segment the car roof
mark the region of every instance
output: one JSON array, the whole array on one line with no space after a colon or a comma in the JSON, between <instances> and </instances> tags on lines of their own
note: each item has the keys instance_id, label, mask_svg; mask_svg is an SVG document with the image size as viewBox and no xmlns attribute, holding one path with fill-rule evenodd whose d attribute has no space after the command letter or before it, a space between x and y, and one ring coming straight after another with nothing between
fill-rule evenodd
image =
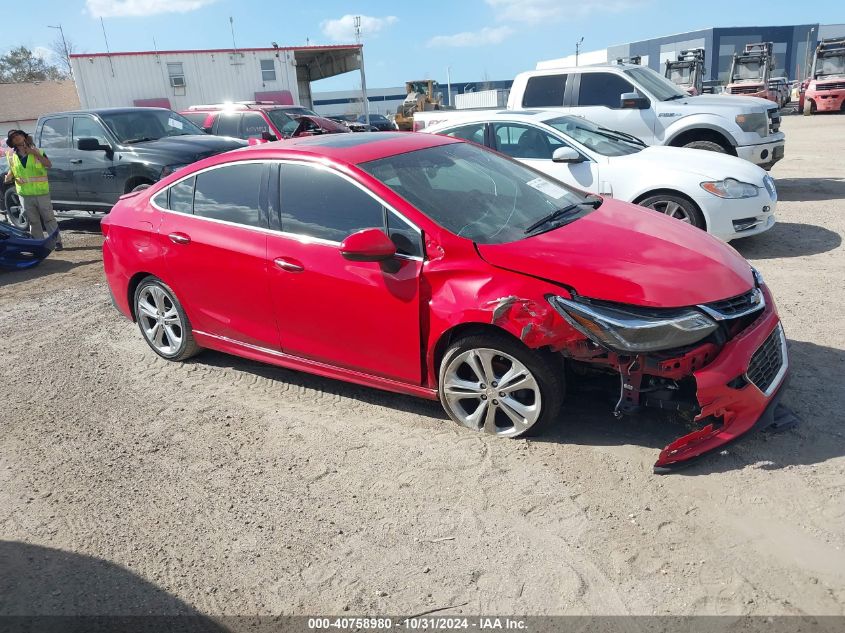
<instances>
[{"instance_id":1,"label":"car roof","mask_svg":"<svg viewBox=\"0 0 845 633\"><path fill-rule=\"evenodd\" d=\"M467 116L441 122L431 126L432 129L446 128L460 125L492 121L521 122L543 122L553 118L566 117L575 117L578 115L567 114L558 110L534 110L530 111L500 110L496 111L484 110L472 114L468 112Z\"/></svg>"},{"instance_id":2,"label":"car roof","mask_svg":"<svg viewBox=\"0 0 845 633\"><path fill-rule=\"evenodd\" d=\"M465 142L459 139L435 135L409 132L366 132L351 134L330 134L289 139L247 147L217 156L248 155L252 159L305 157L330 159L334 161L350 164L358 164L373 160L437 146Z\"/></svg>"},{"instance_id":3,"label":"car roof","mask_svg":"<svg viewBox=\"0 0 845 633\"><path fill-rule=\"evenodd\" d=\"M158 111L173 112L167 108L145 107L113 107L111 108L83 109L77 110L56 112L52 112L48 114L42 115L42 118L50 118L58 116L81 114L102 114L147 111Z\"/></svg>"}]
</instances>

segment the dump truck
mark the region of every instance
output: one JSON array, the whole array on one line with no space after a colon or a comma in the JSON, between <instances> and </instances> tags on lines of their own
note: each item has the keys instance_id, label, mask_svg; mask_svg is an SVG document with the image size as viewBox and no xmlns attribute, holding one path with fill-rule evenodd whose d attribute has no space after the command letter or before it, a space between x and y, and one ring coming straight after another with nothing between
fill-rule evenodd
<instances>
[{"instance_id":1,"label":"dump truck","mask_svg":"<svg viewBox=\"0 0 845 633\"><path fill-rule=\"evenodd\" d=\"M823 39L818 45L815 52L810 78L804 96L803 111L805 115L811 115L817 112L845 111L845 38Z\"/></svg>"},{"instance_id":2,"label":"dump truck","mask_svg":"<svg viewBox=\"0 0 845 633\"><path fill-rule=\"evenodd\" d=\"M665 60L665 77L693 96L703 94L703 84L705 68L705 49L701 48L681 50L676 60Z\"/></svg>"},{"instance_id":3,"label":"dump truck","mask_svg":"<svg viewBox=\"0 0 845 633\"><path fill-rule=\"evenodd\" d=\"M774 63L773 48L772 42L746 44L744 51L733 55L730 73L730 80L725 90L725 94L764 98L779 104L780 100L778 91L770 87L769 81Z\"/></svg>"},{"instance_id":4,"label":"dump truck","mask_svg":"<svg viewBox=\"0 0 845 633\"><path fill-rule=\"evenodd\" d=\"M409 131L413 129L413 117L415 112L438 110L442 108L441 96L437 91L438 85L436 81L430 80L416 80L406 82L406 96L402 104L397 107L395 122L399 130Z\"/></svg>"}]
</instances>

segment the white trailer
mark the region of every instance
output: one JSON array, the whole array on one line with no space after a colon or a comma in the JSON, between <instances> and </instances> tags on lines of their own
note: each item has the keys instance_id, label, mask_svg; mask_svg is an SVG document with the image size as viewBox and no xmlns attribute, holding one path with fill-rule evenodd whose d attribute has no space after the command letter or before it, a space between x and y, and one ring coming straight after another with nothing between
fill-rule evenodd
<instances>
[{"instance_id":1,"label":"white trailer","mask_svg":"<svg viewBox=\"0 0 845 633\"><path fill-rule=\"evenodd\" d=\"M506 107L509 93L509 90L503 89L495 89L476 92L469 92L455 95L455 109L500 108Z\"/></svg>"}]
</instances>

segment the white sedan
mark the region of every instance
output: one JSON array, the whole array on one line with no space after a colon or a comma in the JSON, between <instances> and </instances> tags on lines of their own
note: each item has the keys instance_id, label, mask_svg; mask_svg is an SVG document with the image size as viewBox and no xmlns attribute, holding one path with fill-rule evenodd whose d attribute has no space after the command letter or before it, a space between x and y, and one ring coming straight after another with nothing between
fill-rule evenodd
<instances>
[{"instance_id":1,"label":"white sedan","mask_svg":"<svg viewBox=\"0 0 845 633\"><path fill-rule=\"evenodd\" d=\"M777 195L773 179L760 167L737 157L695 149L660 146L649 147L631 135L602 128L580 117L564 116L552 111L536 112L478 111L457 114L448 121L425 128L424 133L437 133L460 138L490 147L574 187L638 204L694 225L726 241L761 233L774 226Z\"/></svg>"}]
</instances>

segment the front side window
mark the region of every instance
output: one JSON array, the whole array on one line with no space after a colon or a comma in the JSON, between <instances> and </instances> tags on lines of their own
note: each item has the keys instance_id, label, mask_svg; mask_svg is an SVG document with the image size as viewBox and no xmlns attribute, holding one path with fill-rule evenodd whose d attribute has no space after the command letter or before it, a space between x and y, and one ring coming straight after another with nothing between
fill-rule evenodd
<instances>
[{"instance_id":1,"label":"front side window","mask_svg":"<svg viewBox=\"0 0 845 633\"><path fill-rule=\"evenodd\" d=\"M522 107L556 107L563 106L565 89L568 75L564 74L558 75L549 75L530 77L527 82L525 91L523 97Z\"/></svg>"},{"instance_id":2,"label":"front side window","mask_svg":"<svg viewBox=\"0 0 845 633\"><path fill-rule=\"evenodd\" d=\"M276 73L274 61L273 59L267 59L265 60L260 60L260 65L262 77L262 81L266 82L269 81L276 81Z\"/></svg>"},{"instance_id":3,"label":"front side window","mask_svg":"<svg viewBox=\"0 0 845 633\"><path fill-rule=\"evenodd\" d=\"M257 227L261 226L261 217L259 201L259 195L264 167L261 163L237 163L200 173L197 177L194 196L193 211L196 216L225 221L243 225Z\"/></svg>"},{"instance_id":4,"label":"front side window","mask_svg":"<svg viewBox=\"0 0 845 633\"><path fill-rule=\"evenodd\" d=\"M280 109L267 109L265 112L275 127L281 132L290 129L291 124L295 130L297 124L293 118Z\"/></svg>"},{"instance_id":5,"label":"front side window","mask_svg":"<svg viewBox=\"0 0 845 633\"><path fill-rule=\"evenodd\" d=\"M544 131L532 126L512 123L495 123L494 128L494 135L496 142L496 149L501 152L516 159L544 159L551 160L554 150L564 146L563 142Z\"/></svg>"},{"instance_id":6,"label":"front side window","mask_svg":"<svg viewBox=\"0 0 845 633\"><path fill-rule=\"evenodd\" d=\"M42 126L38 146L43 149L65 149L69 147L68 136L68 117L59 117L45 120Z\"/></svg>"},{"instance_id":7,"label":"front side window","mask_svg":"<svg viewBox=\"0 0 845 633\"><path fill-rule=\"evenodd\" d=\"M391 156L359 164L360 168L366 171L397 193L436 223L454 234L482 244L496 244L516 241L579 219L601 204L599 198L570 189L560 182L507 158L473 144L457 142Z\"/></svg>"},{"instance_id":8,"label":"front side window","mask_svg":"<svg viewBox=\"0 0 845 633\"><path fill-rule=\"evenodd\" d=\"M243 114L241 121L239 137L244 139L257 138L262 138L263 133L269 132L269 126L267 122L261 114L256 112L248 112Z\"/></svg>"},{"instance_id":9,"label":"front side window","mask_svg":"<svg viewBox=\"0 0 845 633\"><path fill-rule=\"evenodd\" d=\"M106 133L101 124L92 118L88 117L74 117L73 122L73 134L72 147L76 148L79 140L83 138L96 138L101 145L110 145Z\"/></svg>"},{"instance_id":10,"label":"front side window","mask_svg":"<svg viewBox=\"0 0 845 633\"><path fill-rule=\"evenodd\" d=\"M475 123L473 124L465 125L442 132L442 135L457 138L484 145L484 135L485 123Z\"/></svg>"},{"instance_id":11,"label":"front side window","mask_svg":"<svg viewBox=\"0 0 845 633\"><path fill-rule=\"evenodd\" d=\"M661 75L649 68L632 68L624 71L626 75L630 77L639 84L655 98L659 101L669 101L688 97L689 95L682 91L673 83ZM619 100L617 95L617 105Z\"/></svg>"},{"instance_id":12,"label":"front side window","mask_svg":"<svg viewBox=\"0 0 845 633\"><path fill-rule=\"evenodd\" d=\"M280 181L282 231L336 242L340 242L353 233L366 228L384 228L384 208L378 201L354 185L335 173L310 165L282 163Z\"/></svg>"},{"instance_id":13,"label":"front side window","mask_svg":"<svg viewBox=\"0 0 845 633\"><path fill-rule=\"evenodd\" d=\"M635 92L635 89L631 83L619 76L611 73L585 73L581 75L578 106L603 106L614 109L620 109L621 94Z\"/></svg>"},{"instance_id":14,"label":"front side window","mask_svg":"<svg viewBox=\"0 0 845 633\"><path fill-rule=\"evenodd\" d=\"M645 148L645 144L638 139L627 134L618 132L598 126L581 117L563 116L544 121L545 124L559 131L597 153L607 156L622 156L636 153Z\"/></svg>"},{"instance_id":15,"label":"front side window","mask_svg":"<svg viewBox=\"0 0 845 633\"><path fill-rule=\"evenodd\" d=\"M165 137L188 135L205 135L203 131L183 116L169 110L151 108L131 110L106 112L100 115L106 125L122 144L131 144L155 140Z\"/></svg>"},{"instance_id":16,"label":"front side window","mask_svg":"<svg viewBox=\"0 0 845 633\"><path fill-rule=\"evenodd\" d=\"M218 116L214 130L214 135L227 136L238 138L240 132L240 122L242 115L238 113L233 114L223 113Z\"/></svg>"},{"instance_id":17,"label":"front side window","mask_svg":"<svg viewBox=\"0 0 845 633\"><path fill-rule=\"evenodd\" d=\"M388 235L396 247L398 254L415 257L423 257L422 239L419 231L409 223L399 216L389 211L386 215L387 219L387 223Z\"/></svg>"}]
</instances>

